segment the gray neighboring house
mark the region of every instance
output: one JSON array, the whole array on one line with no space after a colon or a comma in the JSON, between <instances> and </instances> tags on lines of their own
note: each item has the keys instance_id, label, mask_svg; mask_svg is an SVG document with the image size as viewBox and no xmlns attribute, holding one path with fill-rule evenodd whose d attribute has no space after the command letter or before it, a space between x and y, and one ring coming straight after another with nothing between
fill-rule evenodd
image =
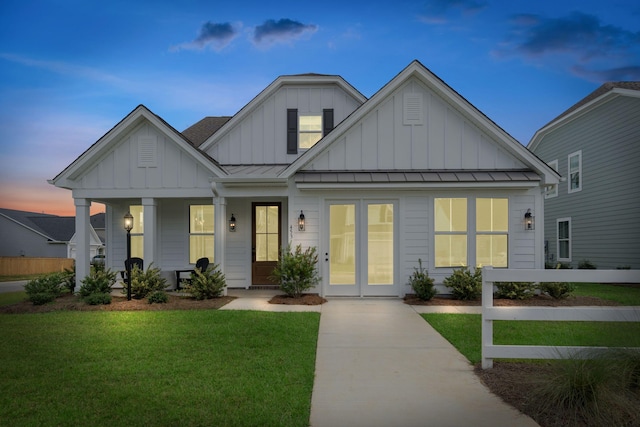
<instances>
[{"instance_id":1,"label":"gray neighboring house","mask_svg":"<svg viewBox=\"0 0 640 427\"><path fill-rule=\"evenodd\" d=\"M69 216L61 216L0 208L0 256L9 257L75 258L75 217ZM104 252L105 213L91 216L91 234L90 257Z\"/></svg>"},{"instance_id":2,"label":"gray neighboring house","mask_svg":"<svg viewBox=\"0 0 640 427\"><path fill-rule=\"evenodd\" d=\"M539 224L544 230L546 262L553 264L559 262L568 263L575 268L585 259L602 269L628 268L640 269L640 82L610 82L604 84L538 131L529 143L528 148L563 176L565 181L547 191L545 197L544 224Z\"/></svg>"}]
</instances>

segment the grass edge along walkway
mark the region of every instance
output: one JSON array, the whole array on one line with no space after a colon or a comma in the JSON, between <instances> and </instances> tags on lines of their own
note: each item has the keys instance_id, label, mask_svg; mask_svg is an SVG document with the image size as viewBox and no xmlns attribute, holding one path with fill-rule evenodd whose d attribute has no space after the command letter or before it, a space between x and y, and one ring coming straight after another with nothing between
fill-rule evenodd
<instances>
[{"instance_id":1,"label":"grass edge along walkway","mask_svg":"<svg viewBox=\"0 0 640 427\"><path fill-rule=\"evenodd\" d=\"M11 421L11 425L128 425L223 425L308 426L320 313L290 313L198 310L193 311L97 312L61 312L27 315L1 315L0 323L0 420Z\"/></svg>"}]
</instances>

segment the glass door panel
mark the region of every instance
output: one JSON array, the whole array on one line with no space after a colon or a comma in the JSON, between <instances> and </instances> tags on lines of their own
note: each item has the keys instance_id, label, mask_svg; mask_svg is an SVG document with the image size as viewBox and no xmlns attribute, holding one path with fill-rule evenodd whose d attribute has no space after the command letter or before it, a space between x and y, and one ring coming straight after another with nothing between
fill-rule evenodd
<instances>
[{"instance_id":1,"label":"glass door panel","mask_svg":"<svg viewBox=\"0 0 640 427\"><path fill-rule=\"evenodd\" d=\"M330 206L329 218L330 226L329 244L330 248L329 283L331 286L336 285L356 285L356 238L355 234L356 218L356 204L335 204Z\"/></svg>"},{"instance_id":2,"label":"glass door panel","mask_svg":"<svg viewBox=\"0 0 640 427\"><path fill-rule=\"evenodd\" d=\"M392 285L394 281L394 215L393 204L368 204L368 227L367 232L368 248L368 285Z\"/></svg>"}]
</instances>

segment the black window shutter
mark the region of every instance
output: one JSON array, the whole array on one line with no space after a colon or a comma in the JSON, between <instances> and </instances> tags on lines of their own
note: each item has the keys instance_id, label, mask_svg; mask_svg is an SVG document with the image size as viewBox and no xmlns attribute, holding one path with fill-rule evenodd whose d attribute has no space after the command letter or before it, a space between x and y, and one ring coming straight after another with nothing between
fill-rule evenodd
<instances>
[{"instance_id":1,"label":"black window shutter","mask_svg":"<svg viewBox=\"0 0 640 427\"><path fill-rule=\"evenodd\" d=\"M287 109L287 154L297 154L298 144L298 113L297 109Z\"/></svg>"},{"instance_id":2,"label":"black window shutter","mask_svg":"<svg viewBox=\"0 0 640 427\"><path fill-rule=\"evenodd\" d=\"M333 109L324 109L323 112L323 136L327 135L333 128L334 126L334 113Z\"/></svg>"}]
</instances>

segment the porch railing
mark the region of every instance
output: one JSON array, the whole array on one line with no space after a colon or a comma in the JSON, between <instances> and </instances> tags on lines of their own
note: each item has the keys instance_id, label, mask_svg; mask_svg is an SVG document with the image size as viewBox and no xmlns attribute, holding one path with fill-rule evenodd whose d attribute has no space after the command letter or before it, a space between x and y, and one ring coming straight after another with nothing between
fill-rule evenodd
<instances>
[{"instance_id":1,"label":"porch railing","mask_svg":"<svg viewBox=\"0 0 640 427\"><path fill-rule=\"evenodd\" d=\"M607 283L640 283L640 270L566 270L494 269L490 267L484 267L482 277L482 369L493 368L493 359L506 358L531 359L555 359L573 357L586 357L581 350L588 350L589 355L609 350L605 347L566 346L504 345L494 345L493 340L493 321L498 320L518 321L523 320L546 321L591 321L614 322L640 322L640 306L606 307L497 307L493 305L493 286L495 282L540 282Z\"/></svg>"}]
</instances>

